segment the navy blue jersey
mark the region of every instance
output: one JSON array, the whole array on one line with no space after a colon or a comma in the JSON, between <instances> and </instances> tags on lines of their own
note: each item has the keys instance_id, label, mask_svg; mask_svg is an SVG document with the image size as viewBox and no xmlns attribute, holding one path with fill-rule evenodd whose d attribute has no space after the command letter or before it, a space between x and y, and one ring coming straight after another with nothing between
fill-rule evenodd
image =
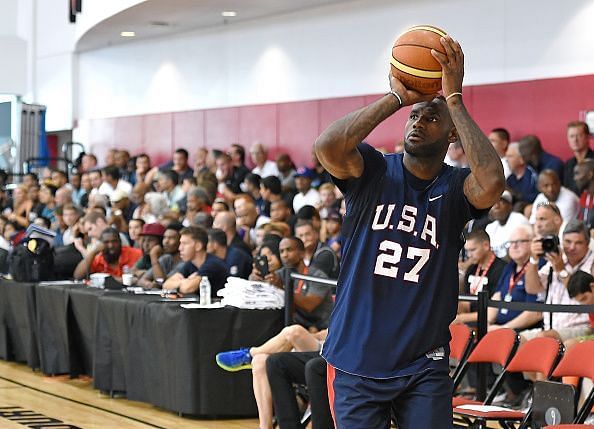
<instances>
[{"instance_id":1,"label":"navy blue jersey","mask_svg":"<svg viewBox=\"0 0 594 429\"><path fill-rule=\"evenodd\" d=\"M511 296L511 301L516 302L537 302L537 295L529 294L525 289L525 273L520 277L512 290L511 295L509 293L510 281L512 274L516 272L517 266L515 262L512 261L506 265L504 269L496 290L501 294L501 300L509 301ZM522 311L517 310L499 309L495 324L502 325L506 323L520 315Z\"/></svg>"},{"instance_id":2,"label":"navy blue jersey","mask_svg":"<svg viewBox=\"0 0 594 429\"><path fill-rule=\"evenodd\" d=\"M462 245L461 232L469 218L485 213L473 208L463 194L463 183L470 171L445 165L434 181L421 181L404 170L402 154L384 155L363 142L357 147L364 160L364 170L361 178L346 180L332 179L346 196L346 211L342 232L344 242L335 308L330 321L328 337L324 345L322 354L332 366L348 373L374 378L387 378L410 374L422 370L425 363L417 361L440 347L447 347L450 339L449 325L456 315L458 291L457 258Z\"/></svg>"},{"instance_id":3,"label":"navy blue jersey","mask_svg":"<svg viewBox=\"0 0 594 429\"><path fill-rule=\"evenodd\" d=\"M187 278L196 271L201 276L207 276L211 285L211 293L212 297L217 297L216 292L224 287L228 276L228 269L226 263L219 258L211 254L207 254L203 264L198 268L190 261L185 262L179 270L182 275Z\"/></svg>"}]
</instances>

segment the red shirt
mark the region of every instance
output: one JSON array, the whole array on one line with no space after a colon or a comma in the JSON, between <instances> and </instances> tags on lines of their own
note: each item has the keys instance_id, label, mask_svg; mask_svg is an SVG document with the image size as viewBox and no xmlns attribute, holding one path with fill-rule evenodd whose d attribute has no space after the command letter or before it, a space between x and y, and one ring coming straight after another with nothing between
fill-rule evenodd
<instances>
[{"instance_id":1,"label":"red shirt","mask_svg":"<svg viewBox=\"0 0 594 429\"><path fill-rule=\"evenodd\" d=\"M592 328L594 328L594 313L590 313L589 316L590 323Z\"/></svg>"},{"instance_id":2,"label":"red shirt","mask_svg":"<svg viewBox=\"0 0 594 429\"><path fill-rule=\"evenodd\" d=\"M123 272L123 267L126 266L132 268L137 261L142 257L142 252L140 249L124 246L121 249L121 253L118 262L117 268L114 268L107 263L102 252L95 256L90 267L90 273L106 273L114 276L121 277Z\"/></svg>"}]
</instances>

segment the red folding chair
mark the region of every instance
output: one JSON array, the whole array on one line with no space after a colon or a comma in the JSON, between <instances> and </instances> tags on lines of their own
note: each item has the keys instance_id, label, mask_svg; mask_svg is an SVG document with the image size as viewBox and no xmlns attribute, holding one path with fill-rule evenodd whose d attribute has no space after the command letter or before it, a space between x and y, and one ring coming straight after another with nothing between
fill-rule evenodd
<instances>
[{"instance_id":1,"label":"red folding chair","mask_svg":"<svg viewBox=\"0 0 594 429\"><path fill-rule=\"evenodd\" d=\"M454 380L454 389L458 386L466 373L470 364L477 363L495 363L505 367L507 365L517 349L519 342L519 336L513 329L499 329L494 331L489 332L479 341L470 354L467 360L463 363L462 367L458 372ZM452 402L453 407L464 404L482 404L481 401L472 400L461 396L454 396Z\"/></svg>"},{"instance_id":2,"label":"red folding chair","mask_svg":"<svg viewBox=\"0 0 594 429\"><path fill-rule=\"evenodd\" d=\"M594 340L589 340L575 345L567 352L553 373L553 377L571 377L588 378L594 381ZM592 410L594 403L594 387L577 413L575 418L573 424L566 424L551 426L547 426L548 429L564 429L593 427L588 425L582 425Z\"/></svg>"},{"instance_id":3,"label":"red folding chair","mask_svg":"<svg viewBox=\"0 0 594 429\"><path fill-rule=\"evenodd\" d=\"M475 335L474 331L464 324L454 324L449 327L451 338L449 345L450 347L450 357L457 361L457 363L450 374L453 379L456 379L457 373L461 370L464 363L467 359L474 345Z\"/></svg>"},{"instance_id":4,"label":"red folding chair","mask_svg":"<svg viewBox=\"0 0 594 429\"><path fill-rule=\"evenodd\" d=\"M483 405L489 406L502 385L503 381L507 373L536 372L542 374L546 379L550 378L555 367L563 355L564 347L557 339L543 337L530 340L522 345L501 374L497 378ZM453 412L469 425L478 425L486 428L486 421L497 421L502 428L507 429L519 427L526 427L530 418L531 410L523 411L518 411L501 407L496 410L482 409L470 409L463 405L454 408Z\"/></svg>"}]
</instances>

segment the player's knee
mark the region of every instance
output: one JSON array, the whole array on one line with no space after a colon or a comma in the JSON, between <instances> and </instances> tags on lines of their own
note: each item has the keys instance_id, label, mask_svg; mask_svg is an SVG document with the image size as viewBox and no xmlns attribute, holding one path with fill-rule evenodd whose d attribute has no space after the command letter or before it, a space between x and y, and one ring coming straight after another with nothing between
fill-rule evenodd
<instances>
[{"instance_id":1,"label":"player's knee","mask_svg":"<svg viewBox=\"0 0 594 429\"><path fill-rule=\"evenodd\" d=\"M306 329L299 325L291 325L283 329L283 333L285 340L291 344L293 344L301 338L309 334Z\"/></svg>"},{"instance_id":2,"label":"player's knee","mask_svg":"<svg viewBox=\"0 0 594 429\"><path fill-rule=\"evenodd\" d=\"M253 357L252 362L252 372L255 374L264 374L266 371L266 361L269 355L265 354L258 354Z\"/></svg>"}]
</instances>

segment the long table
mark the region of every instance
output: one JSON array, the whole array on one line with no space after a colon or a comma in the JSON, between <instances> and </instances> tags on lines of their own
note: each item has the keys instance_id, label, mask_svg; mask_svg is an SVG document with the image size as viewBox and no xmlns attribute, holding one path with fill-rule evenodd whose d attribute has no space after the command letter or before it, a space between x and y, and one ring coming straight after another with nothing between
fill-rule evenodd
<instances>
[{"instance_id":1,"label":"long table","mask_svg":"<svg viewBox=\"0 0 594 429\"><path fill-rule=\"evenodd\" d=\"M22 362L47 374L92 375L95 388L102 391L123 393L128 399L142 401L181 414L215 417L255 416L257 411L252 391L251 371L228 373L217 367L214 357L220 351L260 344L282 330L283 316L282 310L245 310L229 307L214 309L183 309L175 300L167 301L158 296L136 295L124 292L101 290L78 285L58 284L50 285L24 284L0 280L0 358Z\"/></svg>"}]
</instances>

